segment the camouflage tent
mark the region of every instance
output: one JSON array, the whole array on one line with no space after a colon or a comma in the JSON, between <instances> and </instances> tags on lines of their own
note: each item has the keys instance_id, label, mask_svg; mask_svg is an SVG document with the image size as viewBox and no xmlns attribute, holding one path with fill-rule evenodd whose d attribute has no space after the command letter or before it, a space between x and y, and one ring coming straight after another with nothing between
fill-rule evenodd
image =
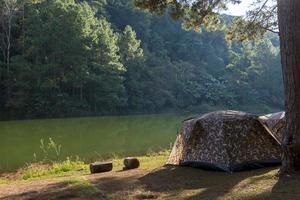
<instances>
[{"instance_id":1,"label":"camouflage tent","mask_svg":"<svg viewBox=\"0 0 300 200\"><path fill-rule=\"evenodd\" d=\"M259 117L259 119L263 124L269 128L269 129L280 142L282 142L283 137L283 133L285 124L285 112L277 112L279 113L274 113L262 116Z\"/></svg>"},{"instance_id":2,"label":"camouflage tent","mask_svg":"<svg viewBox=\"0 0 300 200\"><path fill-rule=\"evenodd\" d=\"M184 121L178 135L167 163L171 165L179 165L206 168L210 168L227 171L236 171L251 167L260 167L271 164L280 163L280 153L281 151L279 142L269 130L259 121L257 116L248 114L243 112L233 111L219 111L210 113Z\"/></svg>"}]
</instances>

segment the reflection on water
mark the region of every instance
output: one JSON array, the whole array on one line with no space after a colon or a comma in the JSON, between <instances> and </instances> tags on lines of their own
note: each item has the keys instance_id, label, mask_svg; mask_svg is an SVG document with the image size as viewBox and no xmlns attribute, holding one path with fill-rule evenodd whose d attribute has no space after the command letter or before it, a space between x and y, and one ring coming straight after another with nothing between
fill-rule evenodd
<instances>
[{"instance_id":1,"label":"reflection on water","mask_svg":"<svg viewBox=\"0 0 300 200\"><path fill-rule=\"evenodd\" d=\"M57 143L62 145L62 149L61 153L62 157L77 155L86 160L94 160L100 157L108 157L113 154L125 156L126 155L137 155L142 154L150 149L154 151L169 147L174 140L181 121L189 116L171 114L163 114L159 115L139 115L115 117L76 118L62 119L32 120L18 121L0 122L0 171L15 169L33 160L33 154L37 153L37 158L41 158L40 139L46 140L50 137Z\"/></svg>"}]
</instances>

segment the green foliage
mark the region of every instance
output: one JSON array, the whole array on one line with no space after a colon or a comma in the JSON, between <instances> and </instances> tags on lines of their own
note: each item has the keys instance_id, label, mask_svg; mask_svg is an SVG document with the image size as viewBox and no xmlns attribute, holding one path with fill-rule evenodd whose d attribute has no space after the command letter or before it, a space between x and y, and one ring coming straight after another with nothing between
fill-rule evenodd
<instances>
[{"instance_id":1,"label":"green foliage","mask_svg":"<svg viewBox=\"0 0 300 200\"><path fill-rule=\"evenodd\" d=\"M109 24L106 20L102 19L98 21L96 36L90 57L90 62L88 63L89 69L87 79L87 93L88 95L87 100L95 113L111 113L118 112L119 109L126 105L125 89L123 85L124 79L123 75L126 70L122 63L120 61L120 56L118 55L119 49L118 44L118 35L114 33Z\"/></svg>"},{"instance_id":2,"label":"green foliage","mask_svg":"<svg viewBox=\"0 0 300 200\"><path fill-rule=\"evenodd\" d=\"M140 8L156 14L162 15L167 12L174 20L182 20L184 27L188 29L192 28L196 30L200 30L202 25L203 25L207 28L215 29L220 23L218 16L215 11L217 10L221 10L226 8L226 3L230 2L235 3L240 2L235 0L219 1L221 0L215 1L208 0L196 1L180 1L158 0L135 0L134 2L136 6Z\"/></svg>"},{"instance_id":3,"label":"green foliage","mask_svg":"<svg viewBox=\"0 0 300 200\"><path fill-rule=\"evenodd\" d=\"M254 0L249 8L248 8L246 16L240 17L236 17L228 27L228 19L220 14L228 9L228 4L237 4L236 6L242 2L241 0L199 0L187 1L185 0L181 1L159 0L134 0L135 6L143 10L159 15L168 14L175 20L180 20L185 28L199 31L204 28L213 31L226 29L227 39L232 40L243 41L263 36L268 31L277 32L277 0ZM227 24L227 28L223 26Z\"/></svg>"},{"instance_id":4,"label":"green foliage","mask_svg":"<svg viewBox=\"0 0 300 200\"><path fill-rule=\"evenodd\" d=\"M46 144L45 144L43 139L40 140L40 148L43 154L43 161L45 162L49 162L59 161L61 153L61 147L63 147L59 144L55 143L53 139L51 138L49 138L49 142ZM34 155L36 155L35 153Z\"/></svg>"},{"instance_id":5,"label":"green foliage","mask_svg":"<svg viewBox=\"0 0 300 200\"><path fill-rule=\"evenodd\" d=\"M135 32L132 28L131 26L127 25L124 30L122 35L121 35L119 39L119 43L120 51L123 63L131 64L129 63L132 62L132 65L135 60L143 57L143 50L140 46L141 42L140 40L137 40L137 37Z\"/></svg>"},{"instance_id":6,"label":"green foliage","mask_svg":"<svg viewBox=\"0 0 300 200\"><path fill-rule=\"evenodd\" d=\"M283 101L277 98L283 94L282 79L279 56L280 57L278 48L274 47L270 39L266 39L253 42L244 42L238 51L231 51L231 62L227 65L227 69L231 71L231 78L230 78L232 86L235 87L235 93L239 100L238 103L245 104L246 102L250 104L256 103L262 105L268 105L272 107L277 107L275 106L283 107ZM247 98L245 91L250 91L251 96L250 94Z\"/></svg>"},{"instance_id":7,"label":"green foliage","mask_svg":"<svg viewBox=\"0 0 300 200\"><path fill-rule=\"evenodd\" d=\"M278 39L273 33L255 42L251 41L227 44L224 31L210 32L220 22L212 12L203 18L188 22L193 15L211 8L206 6L204 10L190 12L186 19L187 28L200 19L208 27L200 32L182 30L180 22L174 22L167 17L152 16L134 9L133 1L121 0L102 1L78 0L26 0L17 2L19 11L15 13L12 22L12 46L10 51L9 70L8 72L6 54L0 54L0 93L0 115L2 119L77 116L132 113L182 111L204 112L203 108L219 107L237 109L243 106L260 108L283 109L283 100L278 43ZM139 6L154 12L169 8L174 18L181 18L180 12L189 12L189 7L174 7L162 0L161 7L149 7L154 1L137 1ZM222 29L228 27L234 18L222 15L222 20L226 22ZM0 28L0 36L5 34L5 29ZM180 11L176 17L175 11Z\"/></svg>"}]
</instances>

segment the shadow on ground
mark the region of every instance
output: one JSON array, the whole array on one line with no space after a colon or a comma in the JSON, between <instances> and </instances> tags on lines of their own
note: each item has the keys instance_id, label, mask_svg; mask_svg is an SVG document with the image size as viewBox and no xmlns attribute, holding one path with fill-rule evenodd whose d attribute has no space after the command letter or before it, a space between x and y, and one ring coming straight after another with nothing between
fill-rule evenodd
<instances>
[{"instance_id":1,"label":"shadow on ground","mask_svg":"<svg viewBox=\"0 0 300 200\"><path fill-rule=\"evenodd\" d=\"M161 192L168 192L168 198L176 199L176 196L182 196L181 199L191 200L206 199L216 199L224 196L228 193L238 184L242 181L250 177L257 176L264 174L270 171L272 169L265 169L234 173L230 174L229 173L219 172L205 171L186 167L182 168L174 167L167 167L149 174L141 178L141 181L146 185L148 190L152 191ZM160 185L164 185L163 187Z\"/></svg>"},{"instance_id":2,"label":"shadow on ground","mask_svg":"<svg viewBox=\"0 0 300 200\"><path fill-rule=\"evenodd\" d=\"M177 199L188 200L209 199L211 200L224 197L235 188L238 184L247 179L252 178L245 183L248 184L253 185L262 180L267 179L264 175L272 171L276 170L276 168L268 168L243 172L228 174L230 173L207 171L186 167L164 167L150 173L136 176L134 173L125 177L119 176L121 177L111 176L101 177L92 181L95 184L105 193L113 193L117 199L126 199L130 198L137 199ZM277 180L271 180L274 182L270 185L270 189L275 184ZM241 197L232 195L230 197L237 198ZM244 187L243 184L239 187Z\"/></svg>"},{"instance_id":3,"label":"shadow on ground","mask_svg":"<svg viewBox=\"0 0 300 200\"><path fill-rule=\"evenodd\" d=\"M276 173L278 168L269 168L228 174L230 173L207 171L185 167L163 167L150 173L140 170L134 170L115 172L84 176L84 179L90 182L92 186L98 188L99 192L89 193L64 183L49 184L46 188L39 191L31 190L15 195L6 196L1 199L81 199L116 199L120 200L125 199L169 199L192 200L207 199L211 200L218 199L275 199L300 199L300 175L293 178L277 178Z\"/></svg>"},{"instance_id":4,"label":"shadow on ground","mask_svg":"<svg viewBox=\"0 0 300 200\"><path fill-rule=\"evenodd\" d=\"M68 182L64 182L60 183L51 183L41 190L35 190L35 188L29 188L24 192L19 193L17 194L9 195L0 198L2 200L37 200L35 199L42 200L57 200L76 199L85 199L88 197L87 199L94 200L102 200L106 199L104 195L99 191L92 191L94 192L86 191L82 190L82 188L78 188L78 186L70 186Z\"/></svg>"},{"instance_id":5,"label":"shadow on ground","mask_svg":"<svg viewBox=\"0 0 300 200\"><path fill-rule=\"evenodd\" d=\"M299 200L300 198L300 174L296 174L298 175L293 175L293 177L280 177L278 180L273 186L270 192L267 192L259 194L253 197L252 199L258 199L285 200Z\"/></svg>"}]
</instances>

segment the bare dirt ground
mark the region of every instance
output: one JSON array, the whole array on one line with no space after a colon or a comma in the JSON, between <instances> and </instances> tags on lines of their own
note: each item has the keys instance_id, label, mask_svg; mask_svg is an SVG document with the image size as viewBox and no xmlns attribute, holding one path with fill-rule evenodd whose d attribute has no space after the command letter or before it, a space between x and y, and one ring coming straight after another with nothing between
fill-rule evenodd
<instances>
[{"instance_id":1,"label":"bare dirt ground","mask_svg":"<svg viewBox=\"0 0 300 200\"><path fill-rule=\"evenodd\" d=\"M67 175L63 177L56 177L40 180L21 181L0 185L0 199L63 199L116 199L120 200L127 199L182 199L186 200L207 199L292 199L300 199L300 177L284 179L278 179L277 174L278 168L269 168L244 172L240 172L231 174L222 172L205 171L197 169L178 167L163 167L152 171L140 170L140 169L124 171L111 172L99 174L93 174Z\"/></svg>"}]
</instances>

